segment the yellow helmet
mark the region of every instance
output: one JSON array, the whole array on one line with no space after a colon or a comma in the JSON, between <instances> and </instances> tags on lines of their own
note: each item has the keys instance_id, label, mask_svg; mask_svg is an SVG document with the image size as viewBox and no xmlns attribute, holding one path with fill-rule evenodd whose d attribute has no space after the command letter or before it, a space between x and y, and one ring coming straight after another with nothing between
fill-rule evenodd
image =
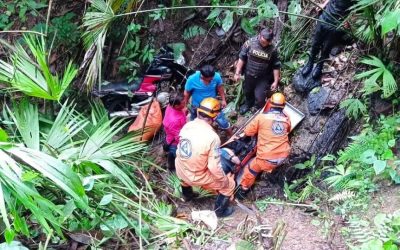
<instances>
[{"instance_id":1,"label":"yellow helmet","mask_svg":"<svg viewBox=\"0 0 400 250\"><path fill-rule=\"evenodd\" d=\"M210 97L204 99L203 100L197 110L197 112L207 116L207 117L214 118L221 112L221 107L220 103L217 99Z\"/></svg>"},{"instance_id":2,"label":"yellow helmet","mask_svg":"<svg viewBox=\"0 0 400 250\"><path fill-rule=\"evenodd\" d=\"M278 92L279 93L274 93L271 97L270 99L271 107L278 107L282 108L284 107L286 102L285 97L283 94Z\"/></svg>"}]
</instances>

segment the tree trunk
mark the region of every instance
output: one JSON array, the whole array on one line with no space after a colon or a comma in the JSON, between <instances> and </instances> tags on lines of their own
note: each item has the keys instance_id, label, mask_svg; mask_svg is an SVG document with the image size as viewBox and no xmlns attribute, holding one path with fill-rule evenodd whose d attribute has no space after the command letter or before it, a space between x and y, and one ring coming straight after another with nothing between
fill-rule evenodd
<instances>
[{"instance_id":1,"label":"tree trunk","mask_svg":"<svg viewBox=\"0 0 400 250\"><path fill-rule=\"evenodd\" d=\"M276 19L274 25L273 31L275 35L274 41L275 39L277 45L280 41L280 37L284 26L283 25L284 22L286 22L287 16L286 14L279 14L279 18ZM288 6L288 0L275 0L276 3L279 11L285 11L286 13Z\"/></svg>"}]
</instances>

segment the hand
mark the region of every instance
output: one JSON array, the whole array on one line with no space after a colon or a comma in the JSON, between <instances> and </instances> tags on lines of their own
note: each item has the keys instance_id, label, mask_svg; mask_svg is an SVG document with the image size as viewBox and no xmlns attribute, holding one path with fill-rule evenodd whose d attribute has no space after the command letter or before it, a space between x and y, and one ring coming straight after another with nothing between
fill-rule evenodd
<instances>
[{"instance_id":1,"label":"hand","mask_svg":"<svg viewBox=\"0 0 400 250\"><path fill-rule=\"evenodd\" d=\"M227 104L226 100L222 100L221 103L221 107L222 109L226 107L227 105Z\"/></svg>"},{"instance_id":2,"label":"hand","mask_svg":"<svg viewBox=\"0 0 400 250\"><path fill-rule=\"evenodd\" d=\"M274 82L271 86L271 91L276 91L278 88L278 82Z\"/></svg>"},{"instance_id":3,"label":"hand","mask_svg":"<svg viewBox=\"0 0 400 250\"><path fill-rule=\"evenodd\" d=\"M236 83L240 78L240 74L235 73L233 79Z\"/></svg>"},{"instance_id":4,"label":"hand","mask_svg":"<svg viewBox=\"0 0 400 250\"><path fill-rule=\"evenodd\" d=\"M346 29L350 29L350 24L347 20L343 25L344 28Z\"/></svg>"},{"instance_id":5,"label":"hand","mask_svg":"<svg viewBox=\"0 0 400 250\"><path fill-rule=\"evenodd\" d=\"M315 7L314 9L316 13L320 14L322 12L323 8L322 6L317 6L319 7Z\"/></svg>"}]
</instances>

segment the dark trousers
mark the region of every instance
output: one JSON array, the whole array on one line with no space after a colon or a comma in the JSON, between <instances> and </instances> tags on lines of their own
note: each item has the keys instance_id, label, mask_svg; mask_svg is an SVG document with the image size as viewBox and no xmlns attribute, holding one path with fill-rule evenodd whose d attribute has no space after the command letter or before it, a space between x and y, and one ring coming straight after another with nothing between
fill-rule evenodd
<instances>
[{"instance_id":1,"label":"dark trousers","mask_svg":"<svg viewBox=\"0 0 400 250\"><path fill-rule=\"evenodd\" d=\"M320 58L317 62L322 63L329 57L330 52L334 46L338 45L343 43L343 40L346 34L344 31L328 28L324 25L319 22L318 23L314 33L310 55L310 59L313 63L320 51L321 53Z\"/></svg>"},{"instance_id":2,"label":"dark trousers","mask_svg":"<svg viewBox=\"0 0 400 250\"><path fill-rule=\"evenodd\" d=\"M175 161L176 155L177 145L170 145L169 148L167 156L167 165L169 170L171 171L175 171Z\"/></svg>"},{"instance_id":3,"label":"dark trousers","mask_svg":"<svg viewBox=\"0 0 400 250\"><path fill-rule=\"evenodd\" d=\"M251 107L254 105L258 108L262 108L265 104L265 99L271 95L271 93L270 89L273 82L273 77L269 76L263 76L255 77L251 75L247 74L245 74L245 78L243 86L243 90L245 97L245 104Z\"/></svg>"}]
</instances>

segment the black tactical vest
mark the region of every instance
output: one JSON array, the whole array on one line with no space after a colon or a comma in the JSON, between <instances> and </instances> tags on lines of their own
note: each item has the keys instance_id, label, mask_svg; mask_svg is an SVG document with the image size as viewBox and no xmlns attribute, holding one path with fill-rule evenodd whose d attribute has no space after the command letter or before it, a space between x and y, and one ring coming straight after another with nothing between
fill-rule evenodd
<instances>
[{"instance_id":1,"label":"black tactical vest","mask_svg":"<svg viewBox=\"0 0 400 250\"><path fill-rule=\"evenodd\" d=\"M270 45L264 48L260 44L257 37L254 37L249 40L249 48L247 53L246 74L253 76L262 76L267 75L272 68L271 61L273 53L275 49L274 45Z\"/></svg>"}]
</instances>

